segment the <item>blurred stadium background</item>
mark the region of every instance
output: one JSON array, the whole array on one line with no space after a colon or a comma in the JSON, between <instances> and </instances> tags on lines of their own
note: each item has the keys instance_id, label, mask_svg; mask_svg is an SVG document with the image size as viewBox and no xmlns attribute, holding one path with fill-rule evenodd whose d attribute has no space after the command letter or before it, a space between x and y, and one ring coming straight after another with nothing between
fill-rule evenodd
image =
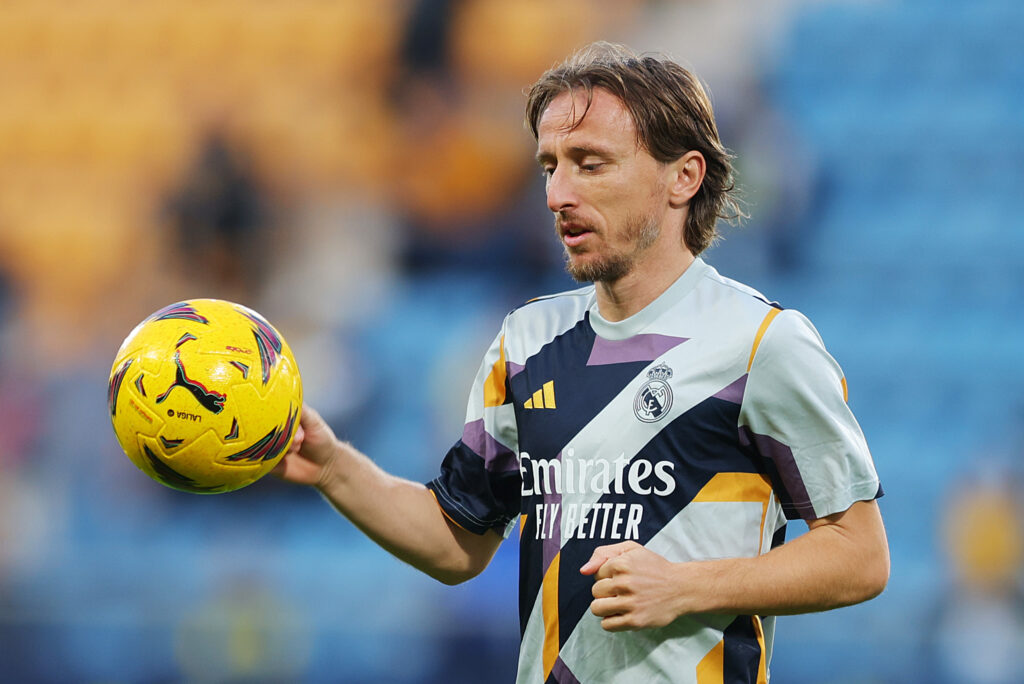
<instances>
[{"instance_id":1,"label":"blurred stadium background","mask_svg":"<svg viewBox=\"0 0 1024 684\"><path fill-rule=\"evenodd\" d=\"M881 502L892 545L893 575L885 595L868 604L834 613L780 619L772 681L814 684L1023 682L1022 516L1024 227L1016 203L1024 190L1024 6L1018 0L849 2L814 0L376 0L6 0L0 7L0 676L3 682L347 682L351 683L512 682L517 646L515 543L508 543L482 577L452 590L420 576L367 542L313 493L268 480L222 498L191 496L160 487L134 469L113 440L104 398L108 368L122 337L151 310L184 298L210 296L242 301L265 314L288 338L302 366L308 401L391 472L426 481L461 430L465 397L480 356L507 310L535 294L568 288L522 119L523 87L572 49L599 37L669 54L694 67L711 87L725 144L734 150L752 218L707 255L712 265L811 317L843 368L888 495Z\"/></svg>"}]
</instances>

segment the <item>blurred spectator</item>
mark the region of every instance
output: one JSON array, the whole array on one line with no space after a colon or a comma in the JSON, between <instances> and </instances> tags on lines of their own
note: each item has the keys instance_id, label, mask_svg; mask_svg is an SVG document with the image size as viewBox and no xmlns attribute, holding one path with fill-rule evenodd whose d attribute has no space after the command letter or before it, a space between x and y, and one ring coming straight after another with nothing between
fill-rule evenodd
<instances>
[{"instance_id":1,"label":"blurred spectator","mask_svg":"<svg viewBox=\"0 0 1024 684\"><path fill-rule=\"evenodd\" d=\"M747 271L752 268L776 275L789 273L801 266L801 242L813 233L814 216L824 199L822 180L817 161L791 126L764 96L761 84L756 82L743 89L748 97L736 113L736 118L723 124L722 134L737 154L737 173L745 210L749 213L749 221L734 241L724 243L721 252L713 254L716 264L723 257L732 259L726 268Z\"/></svg>"},{"instance_id":2,"label":"blurred spectator","mask_svg":"<svg viewBox=\"0 0 1024 684\"><path fill-rule=\"evenodd\" d=\"M704 80L713 100L720 134L724 144L736 155L735 168L744 208L749 216L740 227L723 231L723 241L706 257L726 274L741 272L754 279L784 275L799 266L800 242L811 227L809 223L817 204L820 180L816 161L789 121L777 110L765 92L765 58L777 40L787 13L804 0L769 0L752 6L740 0L720 0L713 2L651 3L637 29L639 43L656 52L664 52L694 67ZM722 36L729 36L729 49L721 49Z\"/></svg>"},{"instance_id":3,"label":"blurred spectator","mask_svg":"<svg viewBox=\"0 0 1024 684\"><path fill-rule=\"evenodd\" d=\"M960 483L951 498L941 527L952 574L952 585L939 603L933 620L925 620L930 626L927 661L937 669L930 681L939 684L1013 684L1021 681L1020 660L1024 647L1024 576L1024 507L1020 498L1021 484L1019 476L1008 472L993 472L967 483Z\"/></svg>"},{"instance_id":4,"label":"blurred spectator","mask_svg":"<svg viewBox=\"0 0 1024 684\"><path fill-rule=\"evenodd\" d=\"M398 57L401 71L431 74L443 79L449 71L449 48L454 14L465 0L417 0L409 13Z\"/></svg>"},{"instance_id":5,"label":"blurred spectator","mask_svg":"<svg viewBox=\"0 0 1024 684\"><path fill-rule=\"evenodd\" d=\"M308 664L311 638L309 627L290 605L282 601L271 587L262 586L259 580L246 576L243 569L236 569L234 577L222 578L212 599L191 606L192 610L176 627L175 652L183 673L192 682L253 684L298 681Z\"/></svg>"},{"instance_id":6,"label":"blurred spectator","mask_svg":"<svg viewBox=\"0 0 1024 684\"><path fill-rule=\"evenodd\" d=\"M488 3L477 0L419 0L408 15L397 78L392 88L392 103L398 123L392 191L394 204L402 219L406 241L399 257L406 272L415 277L456 273L478 278L484 275L492 287L520 286L519 296L536 289L538 280L561 262L547 237L551 222L539 191L539 175L533 175L532 145L522 126L521 91L528 83L509 83L497 75L489 81L470 77L470 70L456 62L456 46L465 42L461 32L486 29L472 21ZM502 44L500 32L494 30L493 60L506 59L516 47Z\"/></svg>"},{"instance_id":7,"label":"blurred spectator","mask_svg":"<svg viewBox=\"0 0 1024 684\"><path fill-rule=\"evenodd\" d=\"M215 131L207 136L180 186L171 192L165 210L179 248L181 272L187 281L204 283L211 288L204 295L246 301L256 290L269 259L268 240L269 210L262 191L243 154L232 145L223 133Z\"/></svg>"},{"instance_id":8,"label":"blurred spectator","mask_svg":"<svg viewBox=\"0 0 1024 684\"><path fill-rule=\"evenodd\" d=\"M15 291L1 264L0 266L0 487L4 484L5 478L12 478L28 459L33 439L40 428L41 404L41 389L39 381L21 362L19 344L25 343L18 339L17 324L18 303L15 297ZM0 549L0 566L4 554Z\"/></svg>"}]
</instances>

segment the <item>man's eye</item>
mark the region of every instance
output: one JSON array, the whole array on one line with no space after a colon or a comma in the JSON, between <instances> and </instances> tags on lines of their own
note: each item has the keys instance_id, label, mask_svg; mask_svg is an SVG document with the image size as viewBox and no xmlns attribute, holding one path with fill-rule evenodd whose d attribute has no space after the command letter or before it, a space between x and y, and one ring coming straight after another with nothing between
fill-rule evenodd
<instances>
[{"instance_id":1,"label":"man's eye","mask_svg":"<svg viewBox=\"0 0 1024 684\"><path fill-rule=\"evenodd\" d=\"M581 164L579 168L584 172L589 173L595 172L599 170L603 164L599 163L591 163L589 164Z\"/></svg>"},{"instance_id":2,"label":"man's eye","mask_svg":"<svg viewBox=\"0 0 1024 684\"><path fill-rule=\"evenodd\" d=\"M553 175L555 168L552 166L546 166L541 168L541 172L544 177L547 178L551 177Z\"/></svg>"}]
</instances>

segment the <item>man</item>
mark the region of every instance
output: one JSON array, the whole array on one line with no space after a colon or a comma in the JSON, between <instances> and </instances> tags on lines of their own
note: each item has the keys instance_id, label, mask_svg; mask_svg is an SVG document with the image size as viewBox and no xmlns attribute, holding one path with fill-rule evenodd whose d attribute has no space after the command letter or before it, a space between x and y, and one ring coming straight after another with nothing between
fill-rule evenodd
<instances>
[{"instance_id":1,"label":"man","mask_svg":"<svg viewBox=\"0 0 1024 684\"><path fill-rule=\"evenodd\" d=\"M888 548L876 500L882 493L863 435L845 403L845 380L806 318L766 301L759 293L721 276L697 256L714 239L716 219L734 212L729 157L720 143L708 98L696 78L676 64L598 43L543 75L528 94L527 117L547 181L547 198L572 276L595 285L531 301L508 315L482 366L472 391L464 434L445 458L438 478L425 486L390 476L336 436L312 410L304 411L300 437L277 471L288 480L317 486L337 509L389 552L446 583L462 582L484 570L503 538L519 528L521 556L520 605L522 638L518 682L767 682L775 615L830 609L866 600L881 592L888 579ZM786 519L805 519L809 532L783 545Z\"/></svg>"}]
</instances>

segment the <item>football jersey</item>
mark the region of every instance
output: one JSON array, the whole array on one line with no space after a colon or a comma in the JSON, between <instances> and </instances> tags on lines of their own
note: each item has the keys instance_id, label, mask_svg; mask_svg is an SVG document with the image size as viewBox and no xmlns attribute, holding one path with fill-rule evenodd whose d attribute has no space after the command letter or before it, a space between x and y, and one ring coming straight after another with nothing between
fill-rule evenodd
<instances>
[{"instance_id":1,"label":"football jersey","mask_svg":"<svg viewBox=\"0 0 1024 684\"><path fill-rule=\"evenodd\" d=\"M604 631L590 609L594 579L579 572L596 547L632 539L673 562L761 555L784 541L787 519L814 520L881 495L880 485L862 432L847 406L845 378L809 321L797 311L785 310L697 259L662 295L638 313L622 321L608 321L599 314L593 286L536 299L510 313L486 355L471 392L464 434L444 458L439 477L428 484L446 516L465 529L480 534L491 529L520 538L520 683L766 682L775 622L771 616L702 614L680 617L667 627L614 633Z\"/></svg>"}]
</instances>

